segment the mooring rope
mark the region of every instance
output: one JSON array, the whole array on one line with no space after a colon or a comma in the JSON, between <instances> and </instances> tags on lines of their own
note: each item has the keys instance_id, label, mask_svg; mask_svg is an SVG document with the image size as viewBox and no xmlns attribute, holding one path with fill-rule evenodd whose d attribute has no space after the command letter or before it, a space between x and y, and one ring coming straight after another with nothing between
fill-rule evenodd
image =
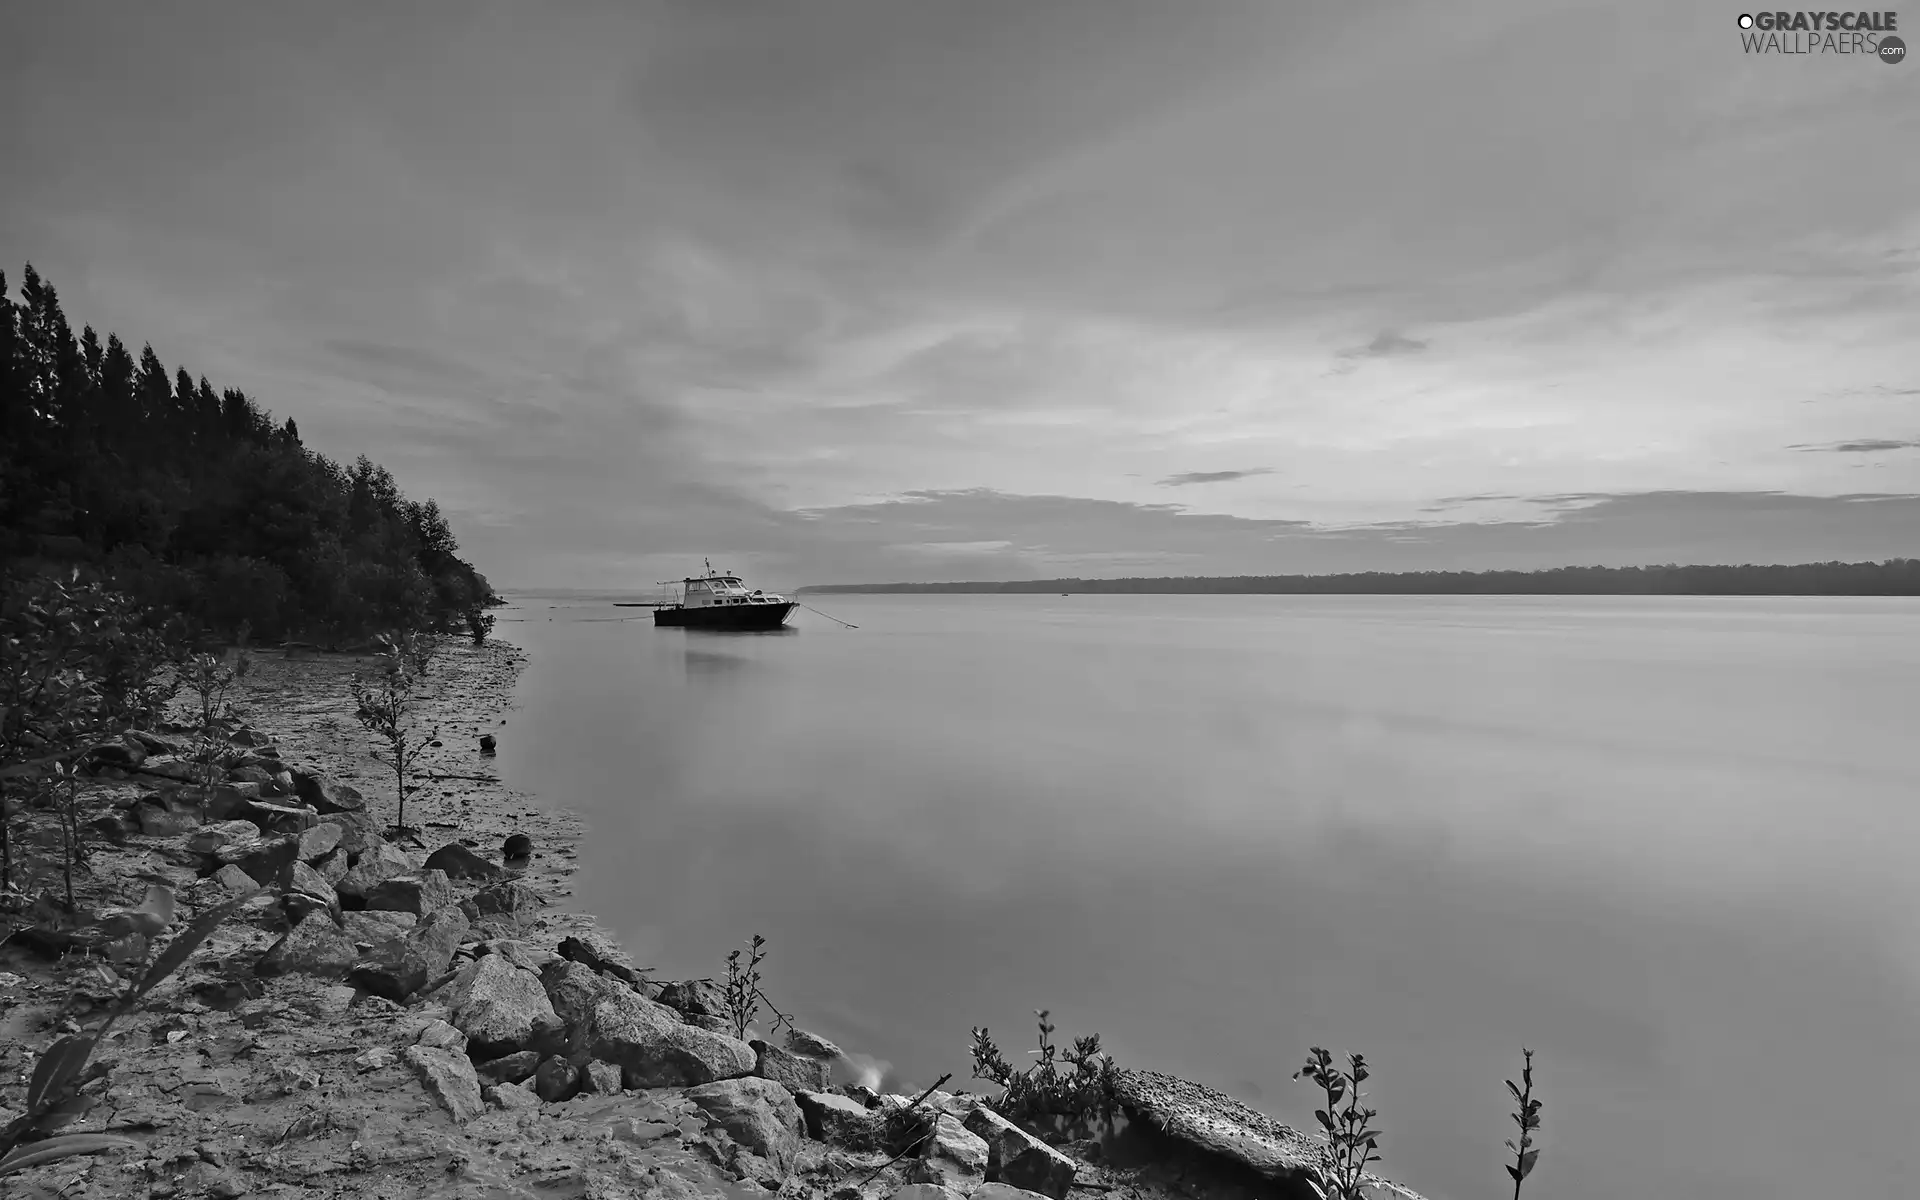
<instances>
[{"instance_id":1,"label":"mooring rope","mask_svg":"<svg viewBox=\"0 0 1920 1200\"><path fill-rule=\"evenodd\" d=\"M850 629L855 629L859 628L858 626L842 621L801 602L795 601L799 606L844 626Z\"/></svg>"}]
</instances>

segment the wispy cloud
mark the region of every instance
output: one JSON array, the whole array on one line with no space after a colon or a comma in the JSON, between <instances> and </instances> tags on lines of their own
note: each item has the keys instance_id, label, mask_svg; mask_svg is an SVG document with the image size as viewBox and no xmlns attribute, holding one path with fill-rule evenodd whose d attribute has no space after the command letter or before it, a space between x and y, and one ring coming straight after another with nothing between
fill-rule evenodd
<instances>
[{"instance_id":1,"label":"wispy cloud","mask_svg":"<svg viewBox=\"0 0 1920 1200\"><path fill-rule=\"evenodd\" d=\"M1178 474L1164 478L1158 481L1159 486L1181 486L1206 483L1227 482L1254 476L1272 473L1270 468L1254 468L1242 470L1230 470L1203 472L1190 472Z\"/></svg>"},{"instance_id":2,"label":"wispy cloud","mask_svg":"<svg viewBox=\"0 0 1920 1200\"><path fill-rule=\"evenodd\" d=\"M1805 452L1864 453L1875 453L1920 447L1920 440L1870 439L1859 439L1818 445L1797 444L1789 448Z\"/></svg>"},{"instance_id":3,"label":"wispy cloud","mask_svg":"<svg viewBox=\"0 0 1920 1200\"><path fill-rule=\"evenodd\" d=\"M1416 354L1427 349L1429 342L1413 339L1390 330L1383 330L1365 345L1344 349L1338 352L1338 356L1345 359L1384 358L1403 355Z\"/></svg>"}]
</instances>

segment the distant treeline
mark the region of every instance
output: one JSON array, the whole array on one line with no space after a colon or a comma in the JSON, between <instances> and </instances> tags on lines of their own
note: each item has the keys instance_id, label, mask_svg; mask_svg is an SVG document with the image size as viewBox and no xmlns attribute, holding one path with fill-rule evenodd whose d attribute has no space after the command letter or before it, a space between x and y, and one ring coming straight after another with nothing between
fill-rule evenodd
<instances>
[{"instance_id":1,"label":"distant treeline","mask_svg":"<svg viewBox=\"0 0 1920 1200\"><path fill-rule=\"evenodd\" d=\"M1322 594L1683 595L1920 595L1920 559L1894 559L1881 562L1719 566L1566 567L1532 571L1365 573L1314 575L1143 578L818 585L798 589L804 593L1055 593Z\"/></svg>"},{"instance_id":2,"label":"distant treeline","mask_svg":"<svg viewBox=\"0 0 1920 1200\"><path fill-rule=\"evenodd\" d=\"M375 630L449 626L495 598L485 579L463 559L437 504L405 499L389 472L361 456L350 469L304 447L293 418L278 423L251 397L166 368L149 344L137 359L111 333L103 344L90 325L75 337L52 286L27 267L17 304L0 274L0 555L8 576L73 568L111 583L148 607L176 612L207 633L227 633L245 624L263 638L355 639Z\"/></svg>"}]
</instances>

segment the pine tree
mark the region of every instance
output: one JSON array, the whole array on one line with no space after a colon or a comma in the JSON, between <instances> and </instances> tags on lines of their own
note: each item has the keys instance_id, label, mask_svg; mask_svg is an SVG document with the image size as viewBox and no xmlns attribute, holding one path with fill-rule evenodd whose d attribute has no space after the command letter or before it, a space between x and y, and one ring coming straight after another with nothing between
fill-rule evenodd
<instances>
[{"instance_id":1,"label":"pine tree","mask_svg":"<svg viewBox=\"0 0 1920 1200\"><path fill-rule=\"evenodd\" d=\"M104 350L91 324L85 326L80 340L86 375L89 383L94 388L100 387L102 380L102 371L104 359Z\"/></svg>"},{"instance_id":2,"label":"pine tree","mask_svg":"<svg viewBox=\"0 0 1920 1200\"><path fill-rule=\"evenodd\" d=\"M135 393L138 401L140 422L164 437L169 420L173 392L167 372L150 343L144 345L135 380Z\"/></svg>"},{"instance_id":3,"label":"pine tree","mask_svg":"<svg viewBox=\"0 0 1920 1200\"><path fill-rule=\"evenodd\" d=\"M135 381L135 364L129 352L116 334L109 334L100 372L100 385L107 429L103 441L110 446L130 445L135 438L141 415Z\"/></svg>"}]
</instances>

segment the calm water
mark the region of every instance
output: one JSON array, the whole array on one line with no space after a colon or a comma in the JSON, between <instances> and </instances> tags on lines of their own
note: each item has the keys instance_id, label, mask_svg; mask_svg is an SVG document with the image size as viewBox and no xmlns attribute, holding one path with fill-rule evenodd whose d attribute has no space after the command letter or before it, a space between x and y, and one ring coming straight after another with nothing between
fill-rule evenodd
<instances>
[{"instance_id":1,"label":"calm water","mask_svg":"<svg viewBox=\"0 0 1920 1200\"><path fill-rule=\"evenodd\" d=\"M578 898L670 977L721 974L726 950L757 931L770 939L766 991L807 1026L891 1065L890 1086L968 1075L968 1027L985 1023L1010 1051L1032 1044L1031 1008L1052 1008L1062 1038L1097 1030L1124 1064L1167 1070L1232 1092L1294 1124L1311 1125L1311 1094L1288 1077L1312 1044L1369 1055L1388 1171L1438 1200L1510 1195L1501 1163L1521 1045L1537 1051L1548 1147L1528 1192L1544 1200L1885 1197L1920 1195L1920 873L1913 869L1920 814L1920 603L1881 600L1120 596L821 597L817 605L861 627L848 631L802 611L788 635L722 636L653 629L649 613L576 599L523 596L500 630L533 653L500 757L511 780L591 817Z\"/></svg>"}]
</instances>

